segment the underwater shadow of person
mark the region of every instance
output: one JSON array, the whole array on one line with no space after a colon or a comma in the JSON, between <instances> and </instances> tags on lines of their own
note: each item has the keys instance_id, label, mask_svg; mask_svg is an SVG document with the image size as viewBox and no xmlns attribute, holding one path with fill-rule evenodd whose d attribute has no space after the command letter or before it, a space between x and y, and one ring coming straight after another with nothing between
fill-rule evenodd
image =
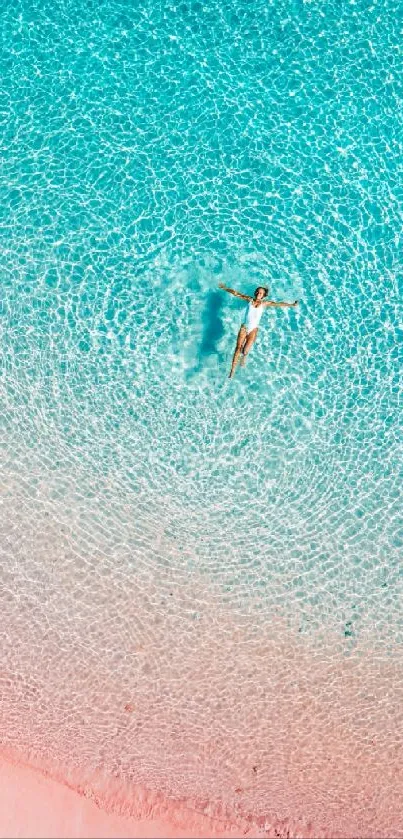
<instances>
[{"instance_id":1,"label":"underwater shadow of person","mask_svg":"<svg viewBox=\"0 0 403 839\"><path fill-rule=\"evenodd\" d=\"M220 313L224 305L224 297L220 291L210 291L207 296L205 307L202 317L203 332L198 357L198 365L190 373L191 375L200 371L203 366L203 360L212 355L218 353L218 344L224 334L224 327L222 322Z\"/></svg>"}]
</instances>

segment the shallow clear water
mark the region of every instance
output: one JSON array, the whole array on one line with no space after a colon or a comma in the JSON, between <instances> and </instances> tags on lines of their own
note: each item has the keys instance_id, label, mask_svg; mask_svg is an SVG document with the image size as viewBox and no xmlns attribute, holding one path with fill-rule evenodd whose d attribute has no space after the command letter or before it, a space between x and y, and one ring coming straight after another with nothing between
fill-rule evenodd
<instances>
[{"instance_id":1,"label":"shallow clear water","mask_svg":"<svg viewBox=\"0 0 403 839\"><path fill-rule=\"evenodd\" d=\"M106 672L116 680L106 693L105 733L122 692L143 690L133 679L132 644L146 645L149 631L143 609L160 625L156 706L166 710L171 738L175 686L186 678L178 662L177 683L169 673L171 649L187 638L189 661L198 661L193 627L208 614L219 640L225 623L218 610L232 608L232 622L269 633L272 614L279 615L293 638L332 663L330 638L341 661L365 643L401 668L402 618L401 418L402 288L402 68L400 26L395 4L288 2L177 3L67 2L62 5L18 3L3 9L1 212L1 416L4 434L2 549L4 609L10 628L4 650L6 675L34 685L30 723L23 721L13 696L13 722L4 741L65 757L77 732L75 761L137 774L146 783L164 786L152 761L159 762L156 740L104 739L89 713L84 736L78 722L87 688L83 672L91 669L99 690ZM300 300L298 309L265 312L256 346L231 383L227 378L243 303L217 289L219 281L250 294L258 284L268 285L273 300ZM193 722L190 696L176 704L192 735L192 748L183 747L181 772L171 740L163 753L169 794L214 796L207 767L202 785L202 723ZM227 713L242 672L236 642L226 650L233 679L215 718ZM193 693L215 719L208 665L202 674L193 673ZM259 814L271 805L256 794L243 807ZM219 759L210 777L222 776L221 801L231 800ZM64 702L72 724L59 736ZM150 691L150 674L144 669L144 692ZM136 616L128 606L136 589Z\"/></svg>"}]
</instances>

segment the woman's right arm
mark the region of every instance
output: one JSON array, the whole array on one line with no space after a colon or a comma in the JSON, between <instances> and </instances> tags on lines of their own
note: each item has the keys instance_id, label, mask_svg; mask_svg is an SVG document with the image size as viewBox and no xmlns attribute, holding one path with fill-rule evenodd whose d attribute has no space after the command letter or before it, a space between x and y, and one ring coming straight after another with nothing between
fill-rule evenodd
<instances>
[{"instance_id":1,"label":"woman's right arm","mask_svg":"<svg viewBox=\"0 0 403 839\"><path fill-rule=\"evenodd\" d=\"M227 287L224 284L220 283L218 287L223 290L235 296L244 300L250 301L252 299L250 296L243 294L242 293Z\"/></svg>"}]
</instances>

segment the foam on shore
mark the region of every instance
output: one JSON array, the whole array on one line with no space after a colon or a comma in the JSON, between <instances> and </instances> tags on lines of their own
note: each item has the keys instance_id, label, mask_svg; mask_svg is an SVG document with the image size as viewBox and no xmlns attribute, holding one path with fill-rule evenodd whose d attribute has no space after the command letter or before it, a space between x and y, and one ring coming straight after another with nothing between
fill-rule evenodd
<instances>
[{"instance_id":1,"label":"foam on shore","mask_svg":"<svg viewBox=\"0 0 403 839\"><path fill-rule=\"evenodd\" d=\"M254 835L268 836L271 825L267 823L259 827L241 820L237 825L231 825L228 821L212 818L207 814L191 808L188 803L180 801L170 801L162 796L138 787L132 787L130 800L124 801L121 788L110 779L108 785L109 811L104 809L105 797L97 795L95 777L92 788L87 784L75 788L71 785L52 778L47 771L18 763L16 757L0 755L0 837L45 837L54 837L78 839L82 837L119 837L146 837L152 839L156 837L199 839L250 836ZM281 835L277 829L273 825L273 835ZM126 809L126 815L121 814Z\"/></svg>"}]
</instances>

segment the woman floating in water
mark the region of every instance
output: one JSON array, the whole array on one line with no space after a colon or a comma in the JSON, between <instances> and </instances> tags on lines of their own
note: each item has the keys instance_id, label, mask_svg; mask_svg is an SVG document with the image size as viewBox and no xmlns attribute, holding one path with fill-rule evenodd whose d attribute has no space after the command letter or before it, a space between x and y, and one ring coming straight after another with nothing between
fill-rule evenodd
<instances>
[{"instance_id":1,"label":"woman floating in water","mask_svg":"<svg viewBox=\"0 0 403 839\"><path fill-rule=\"evenodd\" d=\"M233 358L229 378L233 377L240 355L242 354L241 366L245 363L245 359L257 337L258 328L264 307L296 307L298 300L292 303L284 302L277 302L263 299L268 296L268 288L264 287L257 287L253 297L243 294L220 283L218 287L241 299L248 301L241 326L239 330L236 347Z\"/></svg>"}]
</instances>

